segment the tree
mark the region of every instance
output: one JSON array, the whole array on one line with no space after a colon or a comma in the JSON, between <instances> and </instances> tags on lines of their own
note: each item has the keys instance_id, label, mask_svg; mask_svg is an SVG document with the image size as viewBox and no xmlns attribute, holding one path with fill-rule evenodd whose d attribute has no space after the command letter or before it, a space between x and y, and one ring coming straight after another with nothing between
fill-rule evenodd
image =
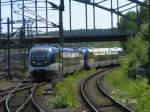
<instances>
[{"instance_id":1,"label":"tree","mask_svg":"<svg viewBox=\"0 0 150 112\"><path fill-rule=\"evenodd\" d=\"M130 18L134 21L136 21L134 22L130 21L125 18L121 17L120 20L120 22L118 24L118 29L121 31L136 31L137 29L137 25L134 23L136 22L137 14L134 12L132 11L127 13L124 15Z\"/></svg>"},{"instance_id":2,"label":"tree","mask_svg":"<svg viewBox=\"0 0 150 112\"><path fill-rule=\"evenodd\" d=\"M144 23L148 23L149 21L149 15L148 8L143 6L141 6L140 9L140 14L139 15ZM145 4L149 4L147 3L150 1L146 0L144 2Z\"/></svg>"}]
</instances>

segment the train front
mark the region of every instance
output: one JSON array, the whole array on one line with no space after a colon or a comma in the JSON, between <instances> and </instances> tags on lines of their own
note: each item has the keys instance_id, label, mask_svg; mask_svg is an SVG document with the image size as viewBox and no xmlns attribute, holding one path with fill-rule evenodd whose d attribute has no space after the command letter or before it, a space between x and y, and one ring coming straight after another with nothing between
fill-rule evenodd
<instances>
[{"instance_id":1,"label":"train front","mask_svg":"<svg viewBox=\"0 0 150 112\"><path fill-rule=\"evenodd\" d=\"M37 79L50 79L52 77L54 70L55 69L52 69L51 65L53 64L54 60L55 50L52 48L48 47L38 46L39 47L35 47L31 48L29 55L29 72L34 79L36 78Z\"/></svg>"}]
</instances>

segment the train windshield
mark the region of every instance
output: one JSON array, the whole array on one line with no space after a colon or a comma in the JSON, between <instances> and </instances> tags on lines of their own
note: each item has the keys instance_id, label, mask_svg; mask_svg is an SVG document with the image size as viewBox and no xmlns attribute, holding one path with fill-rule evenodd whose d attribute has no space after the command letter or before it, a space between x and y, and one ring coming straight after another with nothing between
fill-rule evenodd
<instances>
[{"instance_id":1,"label":"train windshield","mask_svg":"<svg viewBox=\"0 0 150 112\"><path fill-rule=\"evenodd\" d=\"M49 55L49 51L45 50L34 50L36 51L32 51L31 55L33 56L31 57L48 57Z\"/></svg>"}]
</instances>

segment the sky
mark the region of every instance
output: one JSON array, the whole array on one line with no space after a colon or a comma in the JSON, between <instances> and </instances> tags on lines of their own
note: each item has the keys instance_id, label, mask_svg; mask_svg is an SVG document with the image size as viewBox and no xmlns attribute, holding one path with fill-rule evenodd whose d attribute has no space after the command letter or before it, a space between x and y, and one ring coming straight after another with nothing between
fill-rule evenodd
<instances>
[{"instance_id":1,"label":"sky","mask_svg":"<svg viewBox=\"0 0 150 112\"><path fill-rule=\"evenodd\" d=\"M86 28L85 23L85 4L74 1L72 1L72 29L84 29ZM96 28L99 29L106 29L111 27L111 13L102 9L98 8L96 8ZM69 0L65 0L65 10L63 13L63 24L64 30L69 30ZM13 5L13 13L14 11L13 16L15 20L21 20L23 16L19 15L22 13L21 5L18 5L22 3L22 2L18 0L18 2L15 2ZM34 12L33 8L31 7L34 7L34 0L30 0L30 2L25 2L29 4L24 5L29 8L25 8L26 12L25 13L26 16L28 16L26 19L30 19L28 17L30 17L35 17L35 15L33 16ZM48 13L48 21L58 24L58 11L56 10L49 10ZM3 23L6 22L7 17L10 17L10 5L3 4L2 7L2 11L1 9L2 15ZM88 5L88 28L91 29L93 28L93 7ZM42 18L45 18L45 9L38 9L44 11L38 11L38 15ZM130 2L131 1L125 0L119 0L119 6L121 6ZM108 1L101 4L103 6L110 8L110 1L112 0L108 0ZM38 2L38 7L45 7L45 3L44 0L39 0L44 2ZM114 21L113 22L115 28L117 25L117 17L114 13L113 16ZM49 1L54 3L57 5L59 5L59 0L49 0ZM113 0L113 8L116 8L117 6L117 0ZM130 7L135 6L135 4L133 4L121 9L120 11ZM38 22L38 25L41 26L45 26L45 23L42 23ZM6 25L3 25L3 32L7 31L6 30ZM17 24L13 26L16 27L21 26L21 24ZM49 31L55 30L59 30L52 28L54 29L49 29ZM1 0L1 2L4 2L9 0ZM103 0L95 0L95 2L98 2ZM44 29L38 29L41 30L43 32L46 30ZM36 24L34 23L31 25L33 26ZM131 10L134 10L135 12L135 8ZM50 5L47 6L50 8ZM138 1L142 1L144 0L140 0Z\"/></svg>"}]
</instances>

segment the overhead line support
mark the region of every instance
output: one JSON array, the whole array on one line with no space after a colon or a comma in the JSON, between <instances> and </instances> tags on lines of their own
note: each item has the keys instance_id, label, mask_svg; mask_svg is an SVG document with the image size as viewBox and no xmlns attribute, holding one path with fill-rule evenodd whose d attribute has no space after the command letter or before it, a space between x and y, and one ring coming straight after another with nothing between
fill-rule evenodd
<instances>
[{"instance_id":1,"label":"overhead line support","mask_svg":"<svg viewBox=\"0 0 150 112\"><path fill-rule=\"evenodd\" d=\"M70 31L72 30L72 9L71 4L71 0L69 0L69 19Z\"/></svg>"},{"instance_id":2,"label":"overhead line support","mask_svg":"<svg viewBox=\"0 0 150 112\"><path fill-rule=\"evenodd\" d=\"M48 5L46 0L46 33L48 36Z\"/></svg>"},{"instance_id":3,"label":"overhead line support","mask_svg":"<svg viewBox=\"0 0 150 112\"><path fill-rule=\"evenodd\" d=\"M95 6L93 4L93 25L94 31L96 29L95 20ZM95 3L95 0L93 0L93 3Z\"/></svg>"},{"instance_id":4,"label":"overhead line support","mask_svg":"<svg viewBox=\"0 0 150 112\"><path fill-rule=\"evenodd\" d=\"M2 10L1 5L1 0L0 1L0 34L1 36L2 28L2 16L1 13L2 12L1 8Z\"/></svg>"},{"instance_id":5,"label":"overhead line support","mask_svg":"<svg viewBox=\"0 0 150 112\"><path fill-rule=\"evenodd\" d=\"M63 50L62 49L64 45L64 41L63 30L63 18L64 4L64 0L60 0L59 11L59 51L61 51L59 54L59 62L60 60L59 69L59 73L62 77L63 79Z\"/></svg>"},{"instance_id":6,"label":"overhead line support","mask_svg":"<svg viewBox=\"0 0 150 112\"><path fill-rule=\"evenodd\" d=\"M10 21L8 17L7 20L7 62L8 74L8 78L11 79L11 75L10 66Z\"/></svg>"},{"instance_id":7,"label":"overhead line support","mask_svg":"<svg viewBox=\"0 0 150 112\"><path fill-rule=\"evenodd\" d=\"M85 22L86 26L86 31L88 28L88 21L87 8L87 3L85 3L85 14L86 24Z\"/></svg>"},{"instance_id":8,"label":"overhead line support","mask_svg":"<svg viewBox=\"0 0 150 112\"><path fill-rule=\"evenodd\" d=\"M117 0L117 12L119 12L119 1ZM117 13L117 23L119 23L119 15Z\"/></svg>"},{"instance_id":9,"label":"overhead line support","mask_svg":"<svg viewBox=\"0 0 150 112\"><path fill-rule=\"evenodd\" d=\"M111 11L111 28L113 31L113 12ZM111 9L112 11L113 7L113 2L112 4L113 0L111 0Z\"/></svg>"},{"instance_id":10,"label":"overhead line support","mask_svg":"<svg viewBox=\"0 0 150 112\"><path fill-rule=\"evenodd\" d=\"M35 0L35 22L36 32L36 36L38 34L37 21L37 0Z\"/></svg>"},{"instance_id":11,"label":"overhead line support","mask_svg":"<svg viewBox=\"0 0 150 112\"><path fill-rule=\"evenodd\" d=\"M11 6L11 32L13 35L13 2L14 1L10 0Z\"/></svg>"}]
</instances>

